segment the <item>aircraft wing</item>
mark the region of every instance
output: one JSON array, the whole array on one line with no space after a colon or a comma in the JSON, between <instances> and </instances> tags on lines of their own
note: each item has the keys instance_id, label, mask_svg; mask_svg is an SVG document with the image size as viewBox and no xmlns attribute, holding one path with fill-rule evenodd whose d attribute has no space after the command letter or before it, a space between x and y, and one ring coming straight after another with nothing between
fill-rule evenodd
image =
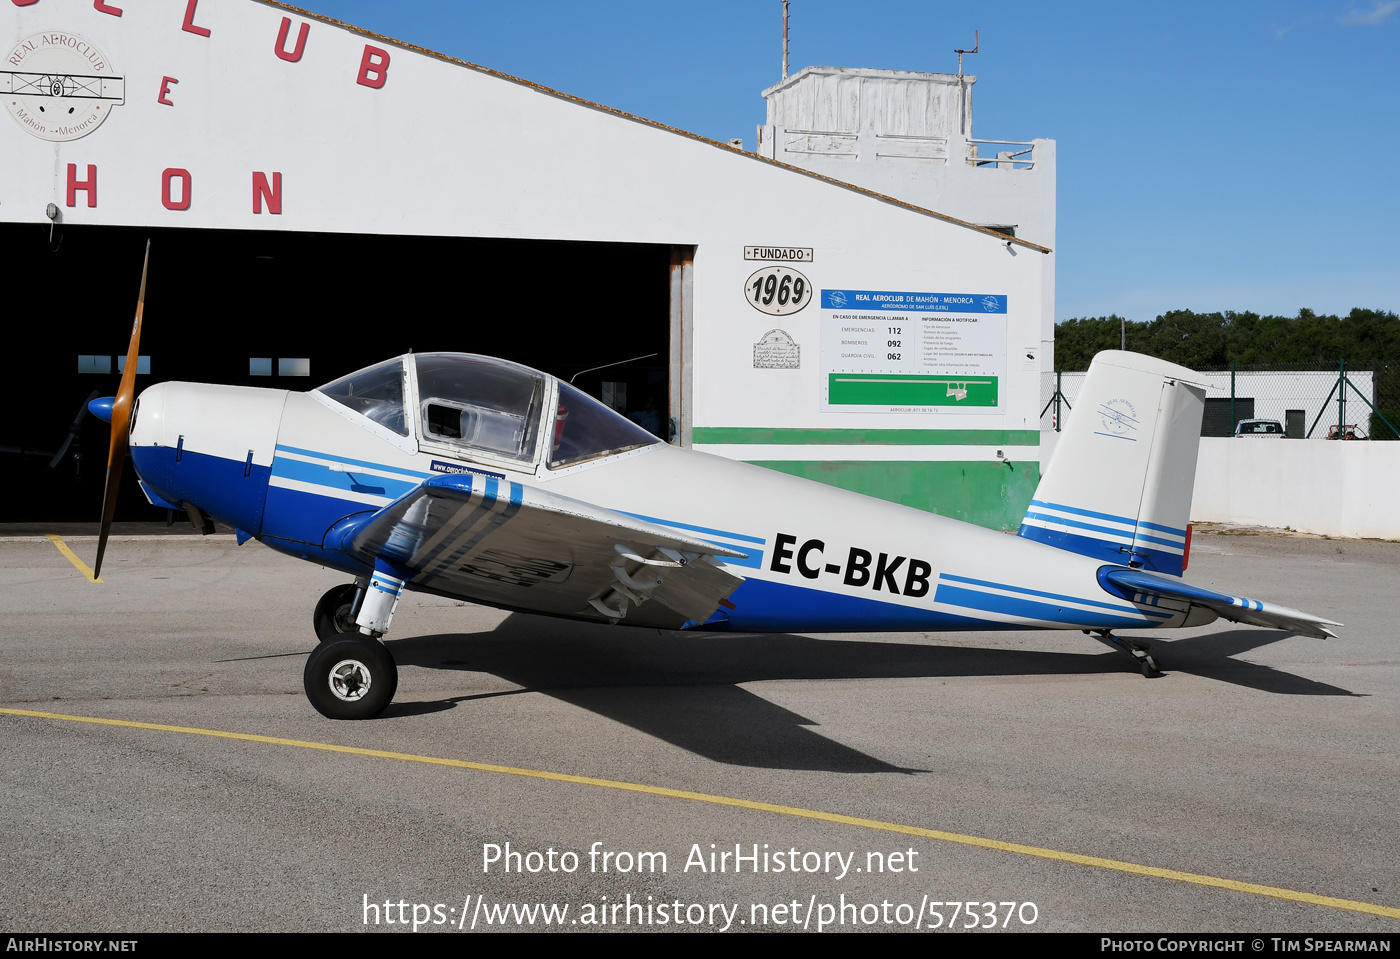
<instances>
[{"instance_id":1,"label":"aircraft wing","mask_svg":"<svg viewBox=\"0 0 1400 959\"><path fill-rule=\"evenodd\" d=\"M1343 625L1318 616L1280 605L1219 593L1194 586L1171 577L1134 569L1106 567L1099 572L1099 580L1106 590L1136 603L1154 604L1156 600L1165 598L1208 608L1224 619L1253 625L1286 629L1298 634L1319 638L1337 637L1328 627Z\"/></svg>"},{"instance_id":2,"label":"aircraft wing","mask_svg":"<svg viewBox=\"0 0 1400 959\"><path fill-rule=\"evenodd\" d=\"M378 512L336 532L343 548L369 562L382 557L411 574L408 582L420 589L498 606L556 615L594 614L603 619L672 629L705 622L744 579L722 563L720 557L745 557L743 553L688 537L626 514L477 472L433 476Z\"/></svg>"}]
</instances>

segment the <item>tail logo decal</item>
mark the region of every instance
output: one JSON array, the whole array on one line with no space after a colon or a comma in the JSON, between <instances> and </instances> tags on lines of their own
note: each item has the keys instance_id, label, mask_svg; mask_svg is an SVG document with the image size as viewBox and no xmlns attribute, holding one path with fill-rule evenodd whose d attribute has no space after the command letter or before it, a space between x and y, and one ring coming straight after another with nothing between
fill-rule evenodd
<instances>
[{"instance_id":1,"label":"tail logo decal","mask_svg":"<svg viewBox=\"0 0 1400 959\"><path fill-rule=\"evenodd\" d=\"M1140 425L1136 409L1131 402L1123 398L1115 398L1099 405L1098 411L1104 431L1095 431L1096 435L1103 435L1135 442L1137 437L1129 434L1136 433Z\"/></svg>"}]
</instances>

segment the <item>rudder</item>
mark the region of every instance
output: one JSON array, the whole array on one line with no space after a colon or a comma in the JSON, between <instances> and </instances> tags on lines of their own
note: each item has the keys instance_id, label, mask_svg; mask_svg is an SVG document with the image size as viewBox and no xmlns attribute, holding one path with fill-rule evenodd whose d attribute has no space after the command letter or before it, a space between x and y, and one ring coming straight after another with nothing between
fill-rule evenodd
<instances>
[{"instance_id":1,"label":"rudder","mask_svg":"<svg viewBox=\"0 0 1400 959\"><path fill-rule=\"evenodd\" d=\"M1180 576L1186 560L1187 534L1205 394L1204 378L1189 369L1148 356L1120 351L1106 351L1095 356L1076 404L1017 535L1105 561Z\"/></svg>"}]
</instances>

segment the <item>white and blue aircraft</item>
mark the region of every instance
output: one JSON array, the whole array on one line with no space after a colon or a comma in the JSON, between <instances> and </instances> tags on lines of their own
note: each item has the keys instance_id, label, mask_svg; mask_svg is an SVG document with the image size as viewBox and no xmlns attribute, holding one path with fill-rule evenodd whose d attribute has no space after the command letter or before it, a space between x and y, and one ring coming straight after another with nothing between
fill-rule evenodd
<instances>
[{"instance_id":1,"label":"white and blue aircraft","mask_svg":"<svg viewBox=\"0 0 1400 959\"><path fill-rule=\"evenodd\" d=\"M113 426L106 499L96 567L99 573L127 445L149 502L218 520L278 551L342 571L354 580L323 595L313 614L319 642L304 668L305 690L314 708L331 718L369 719L389 705L398 681L393 657L382 641L405 588L517 611L635 626L763 632L919 631L1046 628L1084 630L1131 655L1146 676L1158 671L1147 644L1114 636L1111 630L1200 626L1220 618L1325 638L1336 623L1286 607L1191 586L1182 580L1190 549L1189 513L1204 399L1201 376L1185 368L1129 352L1103 352L1094 359L1077 406L1016 537L735 461L668 445L567 383L512 362L466 353L411 354L384 361L307 392L170 382L151 386L133 403L140 305L119 396L92 405Z\"/></svg>"}]
</instances>

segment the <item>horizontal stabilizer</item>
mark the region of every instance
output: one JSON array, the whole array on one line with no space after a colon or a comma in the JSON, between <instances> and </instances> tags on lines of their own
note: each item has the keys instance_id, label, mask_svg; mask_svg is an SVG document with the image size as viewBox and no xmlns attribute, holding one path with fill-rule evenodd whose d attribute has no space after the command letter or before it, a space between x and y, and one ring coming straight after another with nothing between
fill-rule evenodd
<instances>
[{"instance_id":1,"label":"horizontal stabilizer","mask_svg":"<svg viewBox=\"0 0 1400 959\"><path fill-rule=\"evenodd\" d=\"M1214 592L1168 577L1140 570L1106 567L1100 570L1099 579L1105 590L1135 603L1152 605L1159 599L1182 601L1210 609L1222 618L1230 621L1265 627L1282 628L1298 634L1319 638L1336 637L1328 627L1344 625L1308 613L1280 605Z\"/></svg>"}]
</instances>

